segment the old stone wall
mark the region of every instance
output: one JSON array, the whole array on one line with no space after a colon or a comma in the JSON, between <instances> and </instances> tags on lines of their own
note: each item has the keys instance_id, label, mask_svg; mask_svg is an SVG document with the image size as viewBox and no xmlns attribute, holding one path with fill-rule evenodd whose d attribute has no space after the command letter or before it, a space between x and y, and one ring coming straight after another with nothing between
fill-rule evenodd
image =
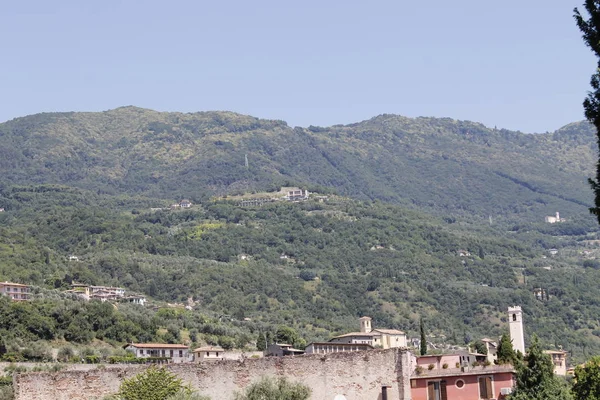
<instances>
[{"instance_id":1,"label":"old stone wall","mask_svg":"<svg viewBox=\"0 0 600 400\"><path fill-rule=\"evenodd\" d=\"M199 364L172 364L167 367L201 393L209 396L213 400L232 400L236 391L241 391L249 385L265 376L276 377L284 376L292 381L304 383L312 389L312 400L333 400L336 395L340 394L345 396L347 400L381 400L382 385L390 386L387 390L389 400L410 400L410 382L409 378L412 368L410 356L406 350L390 349L364 352L353 352L324 355L310 355L291 357L271 357L259 359L246 359L242 361L221 361ZM85 371L77 370L54 372L35 372L16 375L14 379L15 400L100 400L108 394L116 393L122 380L131 377L144 370L145 366L107 366Z\"/></svg>"}]
</instances>

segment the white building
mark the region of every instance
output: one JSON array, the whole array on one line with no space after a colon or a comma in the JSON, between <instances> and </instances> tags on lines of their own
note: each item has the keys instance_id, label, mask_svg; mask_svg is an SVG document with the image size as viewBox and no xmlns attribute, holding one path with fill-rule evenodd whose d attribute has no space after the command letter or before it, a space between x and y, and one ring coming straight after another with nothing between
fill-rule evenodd
<instances>
[{"instance_id":1,"label":"white building","mask_svg":"<svg viewBox=\"0 0 600 400\"><path fill-rule=\"evenodd\" d=\"M197 348L193 350L194 358L194 362L214 361L223 360L225 357L225 351L222 347L218 346L206 346L204 347Z\"/></svg>"},{"instance_id":2,"label":"white building","mask_svg":"<svg viewBox=\"0 0 600 400\"><path fill-rule=\"evenodd\" d=\"M167 358L170 363L180 363L187 362L189 357L189 347L182 344L171 344L149 343L132 343L124 346L124 349L135 354L134 355L139 358L148 358L152 357L161 358Z\"/></svg>"}]
</instances>

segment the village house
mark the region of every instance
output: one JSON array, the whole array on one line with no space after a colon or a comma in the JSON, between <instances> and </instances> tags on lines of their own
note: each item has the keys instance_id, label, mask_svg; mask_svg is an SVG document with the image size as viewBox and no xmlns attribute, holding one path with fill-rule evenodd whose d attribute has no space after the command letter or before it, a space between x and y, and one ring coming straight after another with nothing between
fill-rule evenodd
<instances>
[{"instance_id":1,"label":"village house","mask_svg":"<svg viewBox=\"0 0 600 400\"><path fill-rule=\"evenodd\" d=\"M147 300L146 300L145 296L137 295L130 295L124 297L120 299L121 302L126 303L134 304L142 306L144 306Z\"/></svg>"},{"instance_id":2,"label":"village house","mask_svg":"<svg viewBox=\"0 0 600 400\"><path fill-rule=\"evenodd\" d=\"M192 206L192 202L190 200L184 199L180 201L179 206L182 208L190 208Z\"/></svg>"},{"instance_id":3,"label":"village house","mask_svg":"<svg viewBox=\"0 0 600 400\"><path fill-rule=\"evenodd\" d=\"M296 201L307 200L310 194L308 190L306 190L296 187L282 187L280 193L283 193L283 199L289 201Z\"/></svg>"},{"instance_id":4,"label":"village house","mask_svg":"<svg viewBox=\"0 0 600 400\"><path fill-rule=\"evenodd\" d=\"M550 355L551 359L554 366L554 374L561 376L567 376L567 352L562 350L545 350L544 353Z\"/></svg>"},{"instance_id":5,"label":"village house","mask_svg":"<svg viewBox=\"0 0 600 400\"><path fill-rule=\"evenodd\" d=\"M391 348L407 347L407 341L406 334L402 331L391 329L372 329L372 318L365 316L359 319L360 325L360 332L353 332L334 337L328 342L335 343L362 344L367 344L373 347L386 349Z\"/></svg>"},{"instance_id":6,"label":"village house","mask_svg":"<svg viewBox=\"0 0 600 400\"><path fill-rule=\"evenodd\" d=\"M131 343L123 346L125 350L133 353L137 358L166 358L169 363L181 363L189 361L189 347L182 344L171 344L149 343Z\"/></svg>"},{"instance_id":7,"label":"village house","mask_svg":"<svg viewBox=\"0 0 600 400\"><path fill-rule=\"evenodd\" d=\"M5 295L9 297L14 301L26 301L30 300L30 290L29 286L17 283L7 282L0 282L0 294Z\"/></svg>"},{"instance_id":8,"label":"village house","mask_svg":"<svg viewBox=\"0 0 600 400\"><path fill-rule=\"evenodd\" d=\"M411 377L411 386L412 400L439 400L450 399L463 400L502 399L513 391L515 372L513 365L474 365L469 363L463 354L446 354L448 355L425 356L415 357L414 363L416 367Z\"/></svg>"},{"instance_id":9,"label":"village house","mask_svg":"<svg viewBox=\"0 0 600 400\"><path fill-rule=\"evenodd\" d=\"M196 362L214 361L223 360L225 357L225 351L222 347L218 346L206 346L204 347L197 348L193 350L194 360Z\"/></svg>"},{"instance_id":10,"label":"village house","mask_svg":"<svg viewBox=\"0 0 600 400\"><path fill-rule=\"evenodd\" d=\"M269 344L265 353L265 356L276 356L274 357L288 356L301 355L306 352L303 350L293 348L292 345L283 343L276 343L274 344Z\"/></svg>"}]
</instances>

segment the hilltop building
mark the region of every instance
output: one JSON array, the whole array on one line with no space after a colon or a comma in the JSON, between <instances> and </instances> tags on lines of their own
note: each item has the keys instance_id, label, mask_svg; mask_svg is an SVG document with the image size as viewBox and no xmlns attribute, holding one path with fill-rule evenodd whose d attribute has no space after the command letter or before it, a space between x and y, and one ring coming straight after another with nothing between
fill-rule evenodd
<instances>
[{"instance_id":1,"label":"hilltop building","mask_svg":"<svg viewBox=\"0 0 600 400\"><path fill-rule=\"evenodd\" d=\"M545 222L553 224L554 223L565 222L565 219L561 219L560 216L559 212L556 212L555 216L546 216L545 218Z\"/></svg>"},{"instance_id":2,"label":"hilltop building","mask_svg":"<svg viewBox=\"0 0 600 400\"><path fill-rule=\"evenodd\" d=\"M218 346L207 346L203 347L197 348L193 350L194 360L196 362L212 361L216 361L223 360L225 356L225 351L222 347Z\"/></svg>"}]
</instances>

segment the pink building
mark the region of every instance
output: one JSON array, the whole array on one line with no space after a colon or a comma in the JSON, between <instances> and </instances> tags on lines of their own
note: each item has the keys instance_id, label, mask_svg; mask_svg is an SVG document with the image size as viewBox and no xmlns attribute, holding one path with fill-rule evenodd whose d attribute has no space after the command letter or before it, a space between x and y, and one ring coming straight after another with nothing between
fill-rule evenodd
<instances>
[{"instance_id":1,"label":"pink building","mask_svg":"<svg viewBox=\"0 0 600 400\"><path fill-rule=\"evenodd\" d=\"M9 282L0 282L0 293L9 297L14 301L26 301L30 300L30 291L29 286L21 284Z\"/></svg>"},{"instance_id":2,"label":"pink building","mask_svg":"<svg viewBox=\"0 0 600 400\"><path fill-rule=\"evenodd\" d=\"M486 366L469 363L469 354L450 354L452 355L422 356L416 358L416 368L411 378L411 384L412 400L466 400L503 399L511 393L514 382L514 368L509 365L492 365Z\"/></svg>"}]
</instances>

